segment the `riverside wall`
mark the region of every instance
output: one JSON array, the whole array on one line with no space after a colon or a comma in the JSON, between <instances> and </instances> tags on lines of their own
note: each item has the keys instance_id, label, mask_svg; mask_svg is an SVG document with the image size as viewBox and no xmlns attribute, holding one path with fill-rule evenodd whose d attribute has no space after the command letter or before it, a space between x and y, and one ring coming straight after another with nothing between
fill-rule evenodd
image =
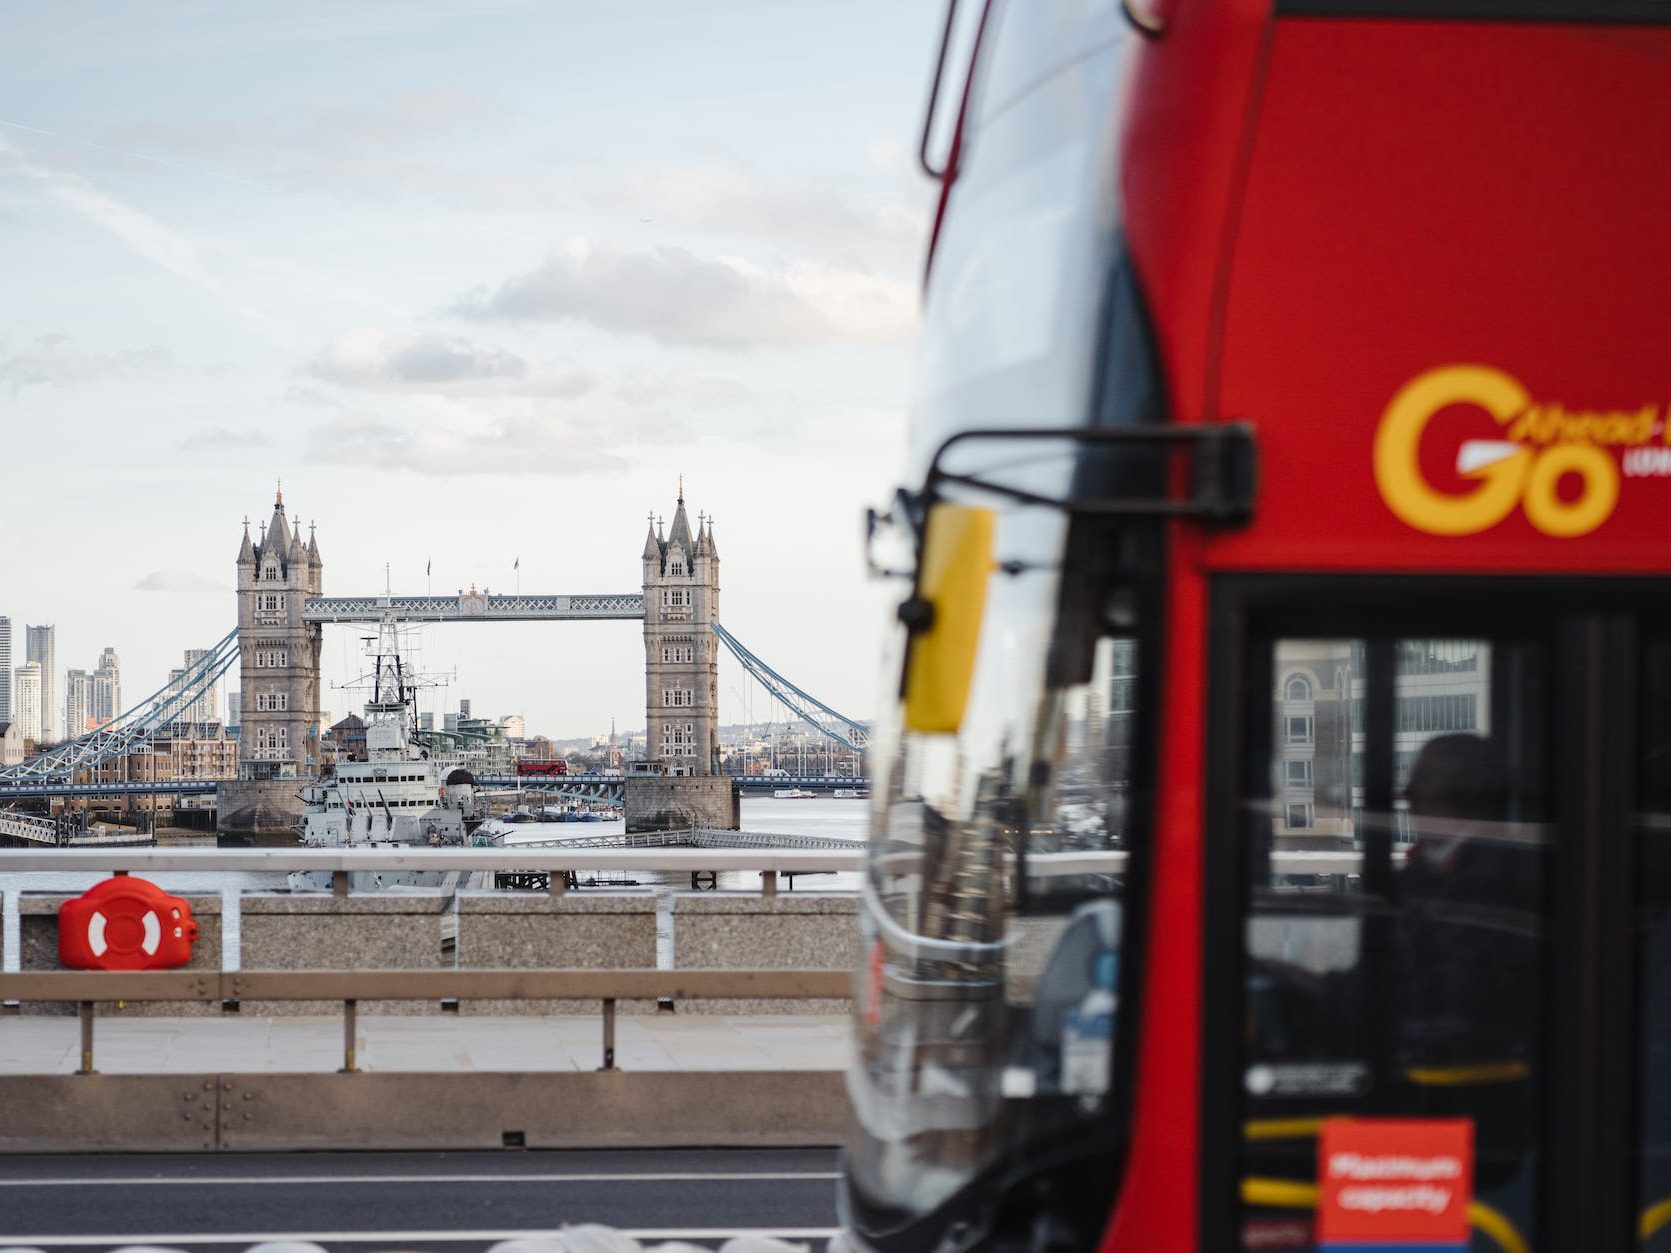
<instances>
[{"instance_id":1,"label":"riverside wall","mask_svg":"<svg viewBox=\"0 0 1671 1253\"><path fill-rule=\"evenodd\" d=\"M296 779L236 780L221 783L217 788L217 826L225 843L270 845L298 843L292 826L301 818L302 806L300 791L303 781Z\"/></svg>"},{"instance_id":2,"label":"riverside wall","mask_svg":"<svg viewBox=\"0 0 1671 1253\"><path fill-rule=\"evenodd\" d=\"M693 827L727 830L740 829L740 792L731 776L684 776L679 777L628 777L624 782L625 829L628 833L679 830Z\"/></svg>"}]
</instances>

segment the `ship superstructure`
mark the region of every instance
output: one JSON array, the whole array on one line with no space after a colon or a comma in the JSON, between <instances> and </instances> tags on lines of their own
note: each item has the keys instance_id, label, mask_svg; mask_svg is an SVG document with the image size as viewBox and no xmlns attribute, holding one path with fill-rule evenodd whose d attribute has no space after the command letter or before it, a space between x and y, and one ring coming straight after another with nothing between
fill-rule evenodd
<instances>
[{"instance_id":1,"label":"ship superstructure","mask_svg":"<svg viewBox=\"0 0 1671 1253\"><path fill-rule=\"evenodd\" d=\"M480 833L473 775L454 760L419 743L415 700L420 683L402 656L399 625L385 612L376 636L367 639L372 668L364 683L371 692L365 708L366 729L363 756L340 759L321 778L303 789L304 811L295 828L303 843L313 847L458 846L494 843L490 833ZM446 877L416 873L371 875L363 886L447 886ZM297 886L317 886L311 878Z\"/></svg>"}]
</instances>

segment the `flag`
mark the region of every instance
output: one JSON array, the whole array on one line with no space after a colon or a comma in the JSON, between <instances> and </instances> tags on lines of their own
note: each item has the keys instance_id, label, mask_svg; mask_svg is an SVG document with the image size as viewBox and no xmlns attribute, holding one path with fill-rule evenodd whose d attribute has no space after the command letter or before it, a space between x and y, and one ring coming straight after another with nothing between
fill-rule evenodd
<instances>
[{"instance_id":1,"label":"flag","mask_svg":"<svg viewBox=\"0 0 1671 1253\"><path fill-rule=\"evenodd\" d=\"M432 572L432 558L426 562L426 578L429 577Z\"/></svg>"},{"instance_id":2,"label":"flag","mask_svg":"<svg viewBox=\"0 0 1671 1253\"><path fill-rule=\"evenodd\" d=\"M520 566L520 558L518 554L513 565L513 570L519 570Z\"/></svg>"}]
</instances>

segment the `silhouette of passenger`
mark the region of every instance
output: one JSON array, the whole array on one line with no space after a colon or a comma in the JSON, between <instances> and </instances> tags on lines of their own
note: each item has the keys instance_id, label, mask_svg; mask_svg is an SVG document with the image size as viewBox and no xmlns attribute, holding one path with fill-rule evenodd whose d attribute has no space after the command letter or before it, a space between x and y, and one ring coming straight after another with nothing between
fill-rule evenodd
<instances>
[{"instance_id":1,"label":"silhouette of passenger","mask_svg":"<svg viewBox=\"0 0 1671 1253\"><path fill-rule=\"evenodd\" d=\"M1542 955L1542 852L1540 824L1511 821L1511 777L1493 743L1477 735L1464 733L1439 736L1425 744L1413 765L1406 792L1414 838L1398 881L1400 998L1399 1063L1407 1113L1469 1118L1475 1123L1476 1181L1483 1194L1523 1174L1538 1136L1530 1084L1536 1082Z\"/></svg>"},{"instance_id":2,"label":"silhouette of passenger","mask_svg":"<svg viewBox=\"0 0 1671 1253\"><path fill-rule=\"evenodd\" d=\"M1408 1064L1421 1067L1477 1065L1529 1060L1535 1043L1539 976L1541 857L1536 826L1508 822L1511 780L1493 743L1473 733L1456 733L1430 739L1417 756L1405 791L1414 837L1399 884L1405 997L1403 1038Z\"/></svg>"}]
</instances>

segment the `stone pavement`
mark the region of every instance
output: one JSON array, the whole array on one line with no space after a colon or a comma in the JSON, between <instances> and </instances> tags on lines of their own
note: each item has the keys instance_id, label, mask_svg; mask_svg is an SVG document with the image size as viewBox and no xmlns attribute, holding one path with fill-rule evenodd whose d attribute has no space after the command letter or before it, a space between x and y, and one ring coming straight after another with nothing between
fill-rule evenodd
<instances>
[{"instance_id":1,"label":"stone pavement","mask_svg":"<svg viewBox=\"0 0 1671 1253\"><path fill-rule=\"evenodd\" d=\"M267 1017L242 1014L212 1018L106 1018L96 1022L95 1067L105 1074L293 1073L334 1072L342 1065L343 1029L341 1015ZM370 1072L440 1072L589 1071L601 1066L602 1022L595 1016L510 1017L362 1015L358 1021L358 1066ZM620 1015L616 1021L616 1067L628 1071L733 1071L842 1070L851 1050L847 1015ZM0 1074L71 1074L79 1063L79 1027L76 1018L0 1016Z\"/></svg>"}]
</instances>

